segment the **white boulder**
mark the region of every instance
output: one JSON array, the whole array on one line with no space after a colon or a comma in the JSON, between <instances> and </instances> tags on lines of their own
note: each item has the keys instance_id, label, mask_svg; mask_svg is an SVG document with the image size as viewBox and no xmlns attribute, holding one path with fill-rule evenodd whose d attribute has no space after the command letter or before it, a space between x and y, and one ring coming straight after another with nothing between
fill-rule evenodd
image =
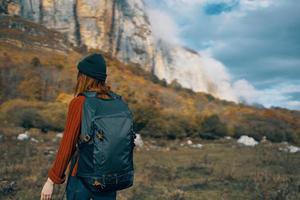
<instances>
[{"instance_id":1,"label":"white boulder","mask_svg":"<svg viewBox=\"0 0 300 200\"><path fill-rule=\"evenodd\" d=\"M192 144L191 147L196 148L202 148L203 146L203 145L199 143L200 144Z\"/></svg>"},{"instance_id":2,"label":"white boulder","mask_svg":"<svg viewBox=\"0 0 300 200\"><path fill-rule=\"evenodd\" d=\"M296 146L291 145L287 147L289 152L291 153L295 153L300 152L300 148Z\"/></svg>"},{"instance_id":3,"label":"white boulder","mask_svg":"<svg viewBox=\"0 0 300 200\"><path fill-rule=\"evenodd\" d=\"M300 148L296 146L289 146L288 149L289 147L289 152L293 153L300 152Z\"/></svg>"},{"instance_id":4,"label":"white boulder","mask_svg":"<svg viewBox=\"0 0 300 200\"><path fill-rule=\"evenodd\" d=\"M295 153L300 152L300 147L295 146L291 145L287 145L289 146L279 148L279 150L291 153Z\"/></svg>"},{"instance_id":5,"label":"white boulder","mask_svg":"<svg viewBox=\"0 0 300 200\"><path fill-rule=\"evenodd\" d=\"M28 140L29 138L29 136L28 131L25 131L25 133L22 133L17 136L17 139L20 141Z\"/></svg>"},{"instance_id":6,"label":"white boulder","mask_svg":"<svg viewBox=\"0 0 300 200\"><path fill-rule=\"evenodd\" d=\"M190 140L188 140L187 143L188 145L192 145L194 143Z\"/></svg>"},{"instance_id":7,"label":"white boulder","mask_svg":"<svg viewBox=\"0 0 300 200\"><path fill-rule=\"evenodd\" d=\"M266 143L269 142L266 136L263 136L260 142L262 143Z\"/></svg>"},{"instance_id":8,"label":"white boulder","mask_svg":"<svg viewBox=\"0 0 300 200\"><path fill-rule=\"evenodd\" d=\"M225 139L229 140L233 138L230 136L225 136Z\"/></svg>"},{"instance_id":9,"label":"white boulder","mask_svg":"<svg viewBox=\"0 0 300 200\"><path fill-rule=\"evenodd\" d=\"M57 132L56 137L61 138L63 137L63 133L58 133Z\"/></svg>"},{"instance_id":10,"label":"white boulder","mask_svg":"<svg viewBox=\"0 0 300 200\"><path fill-rule=\"evenodd\" d=\"M144 144L142 138L140 134L136 134L136 138L135 138L134 142L137 147L143 147Z\"/></svg>"},{"instance_id":11,"label":"white boulder","mask_svg":"<svg viewBox=\"0 0 300 200\"><path fill-rule=\"evenodd\" d=\"M38 143L39 141L37 139L33 138L29 139L33 142Z\"/></svg>"},{"instance_id":12,"label":"white boulder","mask_svg":"<svg viewBox=\"0 0 300 200\"><path fill-rule=\"evenodd\" d=\"M251 137L243 135L243 136L240 137L237 141L237 142L246 146L254 146L258 144L258 142L254 139Z\"/></svg>"}]
</instances>

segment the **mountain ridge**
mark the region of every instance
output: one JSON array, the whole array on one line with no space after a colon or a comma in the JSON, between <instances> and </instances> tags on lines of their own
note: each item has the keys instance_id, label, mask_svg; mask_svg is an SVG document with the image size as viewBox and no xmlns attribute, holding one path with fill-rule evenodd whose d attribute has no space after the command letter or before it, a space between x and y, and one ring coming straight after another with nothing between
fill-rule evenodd
<instances>
[{"instance_id":1,"label":"mountain ridge","mask_svg":"<svg viewBox=\"0 0 300 200\"><path fill-rule=\"evenodd\" d=\"M73 90L76 80L76 62L85 55L92 52L101 52L107 61L109 77L108 84L128 102L135 115L135 128L144 136L159 138L163 137L169 139L190 137L219 138L225 136L238 137L242 135L249 135L260 141L264 135L273 142L287 141L295 143L300 143L300 124L299 120L300 112L281 108L270 109L253 107L216 98L207 93L193 91L185 88L175 82L169 84L136 65L132 64L125 64L106 53L96 49L85 52L70 49L62 54L54 45L51 51L40 48L35 41L41 36L32 34L32 37L19 37L9 34L1 34L0 63L1 72L0 77L1 88L0 93L1 100L0 111L0 119L6 125L33 127L49 130L63 130L66 111L66 101L62 98L72 97ZM25 23L33 29L40 28L44 30L43 26L25 22L18 18L7 16L17 23ZM31 45L18 46L14 45L21 43L24 38L32 38L34 49ZM30 34L22 29L16 29L17 35ZM0 26L0 33L8 29ZM38 29L30 33L39 33ZM43 32L52 34L51 30ZM4 18L0 19L0 24L6 24L1 22ZM46 44L50 40L43 40ZM17 42L6 42L13 40ZM20 25L14 27L24 27ZM30 39L25 42L30 43ZM18 109L18 113L13 112Z\"/></svg>"},{"instance_id":2,"label":"mountain ridge","mask_svg":"<svg viewBox=\"0 0 300 200\"><path fill-rule=\"evenodd\" d=\"M189 88L197 92L206 92L211 94L216 97L236 102L240 101L234 92L227 75L221 64L211 59L202 57L195 51L180 45L171 44L154 36L153 28L146 10L146 4L141 0L127 0L123 1L117 0L110 1L76 0L71 1L53 0L25 0L23 1L17 0L13 3L7 3L6 13L13 15L19 15L27 19L63 33L74 45L80 48L95 49L100 49L123 62L127 64L138 64L144 69L156 75L158 78L163 79L169 84L176 79L183 87ZM225 72L219 73L217 77L210 70ZM13 4L14 9L9 9L10 4Z\"/></svg>"}]
</instances>

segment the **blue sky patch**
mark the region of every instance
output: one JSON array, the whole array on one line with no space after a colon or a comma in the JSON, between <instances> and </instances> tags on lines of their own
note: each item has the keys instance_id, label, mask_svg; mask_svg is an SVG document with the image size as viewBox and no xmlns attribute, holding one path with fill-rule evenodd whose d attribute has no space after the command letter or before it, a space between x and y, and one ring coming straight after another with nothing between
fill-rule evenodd
<instances>
[{"instance_id":1,"label":"blue sky patch","mask_svg":"<svg viewBox=\"0 0 300 200\"><path fill-rule=\"evenodd\" d=\"M209 3L207 4L203 7L205 14L210 15L218 15L224 12L229 12L231 11L239 5L239 1L235 1L232 3L227 3L223 2L217 3Z\"/></svg>"}]
</instances>

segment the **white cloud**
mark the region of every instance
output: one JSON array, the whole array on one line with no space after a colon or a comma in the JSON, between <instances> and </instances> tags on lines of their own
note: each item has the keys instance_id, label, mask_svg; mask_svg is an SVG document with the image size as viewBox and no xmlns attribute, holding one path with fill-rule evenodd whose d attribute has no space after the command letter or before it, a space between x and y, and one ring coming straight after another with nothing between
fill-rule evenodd
<instances>
[{"instance_id":1,"label":"white cloud","mask_svg":"<svg viewBox=\"0 0 300 200\"><path fill-rule=\"evenodd\" d=\"M295 109L299 109L300 107L300 101L294 100L292 101L288 101L287 104L288 106Z\"/></svg>"},{"instance_id":2,"label":"white cloud","mask_svg":"<svg viewBox=\"0 0 300 200\"><path fill-rule=\"evenodd\" d=\"M225 65L219 61L214 58L204 54L202 54L202 59L201 59L203 67L202 68L206 78L210 81L216 85L218 91L215 95L220 98L228 100L237 102L238 100L230 83L232 78Z\"/></svg>"},{"instance_id":3,"label":"white cloud","mask_svg":"<svg viewBox=\"0 0 300 200\"><path fill-rule=\"evenodd\" d=\"M266 107L270 107L275 106L284 107L292 109L300 110L300 101L294 100L291 94L296 92L300 92L300 86L299 84L289 83L284 83L275 85L271 88L263 89L264 90L259 90L252 86L247 80L243 79L237 81L233 84L233 88L237 97L241 100L245 101L250 104L258 103L263 105Z\"/></svg>"},{"instance_id":4,"label":"white cloud","mask_svg":"<svg viewBox=\"0 0 300 200\"><path fill-rule=\"evenodd\" d=\"M172 17L165 12L157 9L148 9L147 12L150 22L152 26L151 26L154 36L163 40L170 43L180 43L179 34L180 34L180 30L178 26Z\"/></svg>"},{"instance_id":5,"label":"white cloud","mask_svg":"<svg viewBox=\"0 0 300 200\"><path fill-rule=\"evenodd\" d=\"M245 9L249 9L251 10L261 8L265 8L275 4L277 2L274 0L241 0L240 3L242 8Z\"/></svg>"},{"instance_id":6,"label":"white cloud","mask_svg":"<svg viewBox=\"0 0 300 200\"><path fill-rule=\"evenodd\" d=\"M208 4L214 4L223 3L230 4L234 3L238 1L240 6L241 10L251 10L269 7L270 6L275 5L280 3L280 1L274 0L161 0L160 2L164 3L168 8L173 10L177 10L178 12L190 10L192 8L198 7L200 6L204 6ZM151 5L153 5L153 3L151 3L151 0L145 0Z\"/></svg>"},{"instance_id":7,"label":"white cloud","mask_svg":"<svg viewBox=\"0 0 300 200\"><path fill-rule=\"evenodd\" d=\"M233 83L233 89L235 93L236 96L241 100L245 101L250 104L257 103L257 98L260 94L260 92L255 89L252 84L250 84L247 80L243 79L241 79Z\"/></svg>"}]
</instances>

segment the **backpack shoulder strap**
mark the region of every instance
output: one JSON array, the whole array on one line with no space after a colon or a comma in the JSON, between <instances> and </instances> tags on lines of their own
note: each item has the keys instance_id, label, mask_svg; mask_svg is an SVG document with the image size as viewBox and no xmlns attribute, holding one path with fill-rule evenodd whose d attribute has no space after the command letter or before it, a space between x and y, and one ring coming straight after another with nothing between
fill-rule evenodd
<instances>
[{"instance_id":1,"label":"backpack shoulder strap","mask_svg":"<svg viewBox=\"0 0 300 200\"><path fill-rule=\"evenodd\" d=\"M116 93L112 91L107 92L115 99L121 99L122 98L121 95L119 95Z\"/></svg>"},{"instance_id":2,"label":"backpack shoulder strap","mask_svg":"<svg viewBox=\"0 0 300 200\"><path fill-rule=\"evenodd\" d=\"M91 91L86 91L81 93L77 96L82 95L86 97L96 97L97 96L97 92Z\"/></svg>"},{"instance_id":3,"label":"backpack shoulder strap","mask_svg":"<svg viewBox=\"0 0 300 200\"><path fill-rule=\"evenodd\" d=\"M97 92L91 91L84 91L86 92L79 93L78 96L82 95L86 97L95 97L97 96ZM122 96L112 91L107 92L111 95L110 96L114 98L115 99L121 99L122 97Z\"/></svg>"}]
</instances>

